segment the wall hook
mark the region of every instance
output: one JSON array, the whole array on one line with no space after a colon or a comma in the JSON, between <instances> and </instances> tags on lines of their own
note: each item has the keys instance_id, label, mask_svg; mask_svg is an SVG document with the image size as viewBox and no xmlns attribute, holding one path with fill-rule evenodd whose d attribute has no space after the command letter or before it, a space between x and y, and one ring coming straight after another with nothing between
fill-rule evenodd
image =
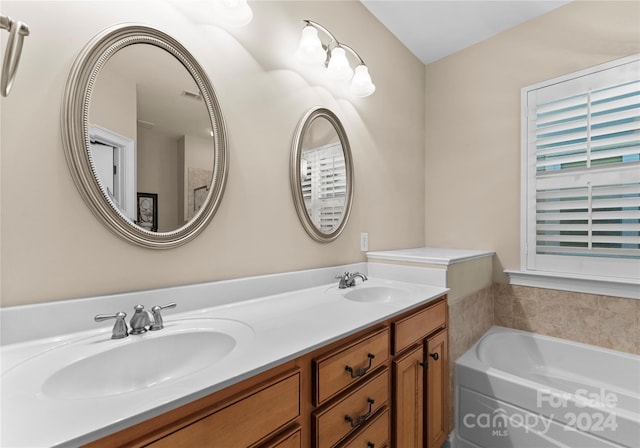
<instances>
[{"instance_id":1,"label":"wall hook","mask_svg":"<svg viewBox=\"0 0 640 448\"><path fill-rule=\"evenodd\" d=\"M7 97L12 87L14 81L22 51L24 37L29 35L29 28L24 22L16 21L7 16L0 16L0 28L9 31L10 35L7 44L2 68L0 92L2 96Z\"/></svg>"}]
</instances>

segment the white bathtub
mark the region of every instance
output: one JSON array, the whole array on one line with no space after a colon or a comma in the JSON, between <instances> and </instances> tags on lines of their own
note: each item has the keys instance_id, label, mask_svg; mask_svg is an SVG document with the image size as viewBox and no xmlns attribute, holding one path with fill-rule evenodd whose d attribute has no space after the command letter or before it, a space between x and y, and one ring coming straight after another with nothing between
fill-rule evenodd
<instances>
[{"instance_id":1,"label":"white bathtub","mask_svg":"<svg viewBox=\"0 0 640 448\"><path fill-rule=\"evenodd\" d=\"M640 448L640 356L600 348L556 338L500 327L493 327L456 362L456 425L454 444L455 448L503 448L540 448L561 447L580 448L603 447Z\"/></svg>"}]
</instances>

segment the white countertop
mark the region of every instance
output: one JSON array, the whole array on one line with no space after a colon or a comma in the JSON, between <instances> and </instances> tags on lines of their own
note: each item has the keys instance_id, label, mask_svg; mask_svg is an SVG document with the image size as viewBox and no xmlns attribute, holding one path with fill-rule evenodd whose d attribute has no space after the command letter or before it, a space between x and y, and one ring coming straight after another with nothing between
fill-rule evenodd
<instances>
[{"instance_id":1,"label":"white countertop","mask_svg":"<svg viewBox=\"0 0 640 448\"><path fill-rule=\"evenodd\" d=\"M494 255L494 251L480 250L456 249L428 247L384 251L371 251L366 253L369 260L384 260L410 262L417 263L443 265L449 265L484 257L489 257Z\"/></svg>"},{"instance_id":2,"label":"white countertop","mask_svg":"<svg viewBox=\"0 0 640 448\"><path fill-rule=\"evenodd\" d=\"M236 321L246 328L234 351L210 367L180 378L166 380L147 388L130 392L93 398L57 398L51 396L38 384L51 373L43 359L72 344L96 344L104 346L132 341L136 338L155 337L163 331L134 336L121 340L110 340L111 325L99 329L2 346L2 426L0 445L6 447L73 446L93 441L217 391L377 323L428 302L447 292L445 288L374 279L348 290L385 285L398 286L408 293L401 301L386 303L364 303L346 300L335 283L249 300L181 313L165 311L164 320L167 327L187 319L215 319ZM130 366L137 369L145 366Z\"/></svg>"}]
</instances>

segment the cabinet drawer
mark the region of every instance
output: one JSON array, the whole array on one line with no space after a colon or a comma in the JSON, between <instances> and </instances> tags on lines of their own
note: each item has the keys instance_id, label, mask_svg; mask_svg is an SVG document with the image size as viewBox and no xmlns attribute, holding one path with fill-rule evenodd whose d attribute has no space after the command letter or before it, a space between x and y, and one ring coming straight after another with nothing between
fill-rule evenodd
<instances>
[{"instance_id":1,"label":"cabinet drawer","mask_svg":"<svg viewBox=\"0 0 640 448\"><path fill-rule=\"evenodd\" d=\"M446 314L447 302L443 301L402 319L396 322L392 323L393 333L393 355L397 354L406 348L421 340L427 335L437 328L445 326L446 322Z\"/></svg>"},{"instance_id":2,"label":"cabinet drawer","mask_svg":"<svg viewBox=\"0 0 640 448\"><path fill-rule=\"evenodd\" d=\"M384 410L372 418L371 422L360 432L340 446L340 448L371 448L372 446L376 448L382 448L388 443L389 437L389 426L390 424L389 409L385 407Z\"/></svg>"},{"instance_id":3,"label":"cabinet drawer","mask_svg":"<svg viewBox=\"0 0 640 448\"><path fill-rule=\"evenodd\" d=\"M276 437L265 444L260 446L260 448L301 448L301 428L297 425L293 429L285 431L281 434Z\"/></svg>"},{"instance_id":4,"label":"cabinet drawer","mask_svg":"<svg viewBox=\"0 0 640 448\"><path fill-rule=\"evenodd\" d=\"M387 362L389 355L389 329L385 327L352 343L337 349L313 361L313 369L315 377L313 402L316 407L357 381L360 377L366 377L379 366Z\"/></svg>"},{"instance_id":5,"label":"cabinet drawer","mask_svg":"<svg viewBox=\"0 0 640 448\"><path fill-rule=\"evenodd\" d=\"M366 424L374 413L387 404L389 393L389 370L385 368L352 391L333 403L326 406L322 409L313 413L312 418L316 448L330 448L343 439L355 429Z\"/></svg>"},{"instance_id":6,"label":"cabinet drawer","mask_svg":"<svg viewBox=\"0 0 640 448\"><path fill-rule=\"evenodd\" d=\"M247 447L252 445L290 423L300 415L300 402L299 398L300 382L300 373L296 372L287 376L279 378L262 386L251 390L241 397L212 414L149 445L154 448L165 447L169 448L186 447Z\"/></svg>"}]
</instances>

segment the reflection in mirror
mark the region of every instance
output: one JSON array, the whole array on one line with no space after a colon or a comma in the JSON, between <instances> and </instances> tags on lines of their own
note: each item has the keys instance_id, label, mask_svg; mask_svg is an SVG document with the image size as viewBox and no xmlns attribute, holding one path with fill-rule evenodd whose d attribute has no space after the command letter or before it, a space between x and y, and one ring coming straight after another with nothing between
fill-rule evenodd
<instances>
[{"instance_id":1,"label":"reflection in mirror","mask_svg":"<svg viewBox=\"0 0 640 448\"><path fill-rule=\"evenodd\" d=\"M195 197L197 191L208 190L211 184L214 151L210 119L199 89L191 75L179 61L166 51L153 45L135 44L124 48L112 56L97 76L92 94L89 116L90 151L94 168L104 191L117 208L129 219L148 230L167 232L180 228L197 213ZM137 216L144 210L139 207L148 202L148 197L136 198L139 192L157 195L157 202L152 206L158 221L154 223Z\"/></svg>"},{"instance_id":2,"label":"reflection in mirror","mask_svg":"<svg viewBox=\"0 0 640 448\"><path fill-rule=\"evenodd\" d=\"M292 191L298 214L307 232L317 241L328 242L337 238L344 228L350 212L352 189L352 167L350 149L345 132L337 116L327 109L317 108L307 113L298 127L292 150L291 169Z\"/></svg>"},{"instance_id":3,"label":"reflection in mirror","mask_svg":"<svg viewBox=\"0 0 640 448\"><path fill-rule=\"evenodd\" d=\"M338 135L330 122L322 117L317 117L311 123L304 135L302 143L301 169L303 196L307 212L319 231L325 234L330 234L339 226L346 199L346 174L344 153Z\"/></svg>"},{"instance_id":4,"label":"reflection in mirror","mask_svg":"<svg viewBox=\"0 0 640 448\"><path fill-rule=\"evenodd\" d=\"M190 241L206 227L218 208L225 188L228 165L226 135L222 113L212 85L205 71L183 45L162 31L143 25L120 24L103 30L82 49L71 70L64 94L62 132L65 153L71 174L81 195L91 210L111 231L131 242L148 248L163 249L175 247Z\"/></svg>"}]
</instances>

